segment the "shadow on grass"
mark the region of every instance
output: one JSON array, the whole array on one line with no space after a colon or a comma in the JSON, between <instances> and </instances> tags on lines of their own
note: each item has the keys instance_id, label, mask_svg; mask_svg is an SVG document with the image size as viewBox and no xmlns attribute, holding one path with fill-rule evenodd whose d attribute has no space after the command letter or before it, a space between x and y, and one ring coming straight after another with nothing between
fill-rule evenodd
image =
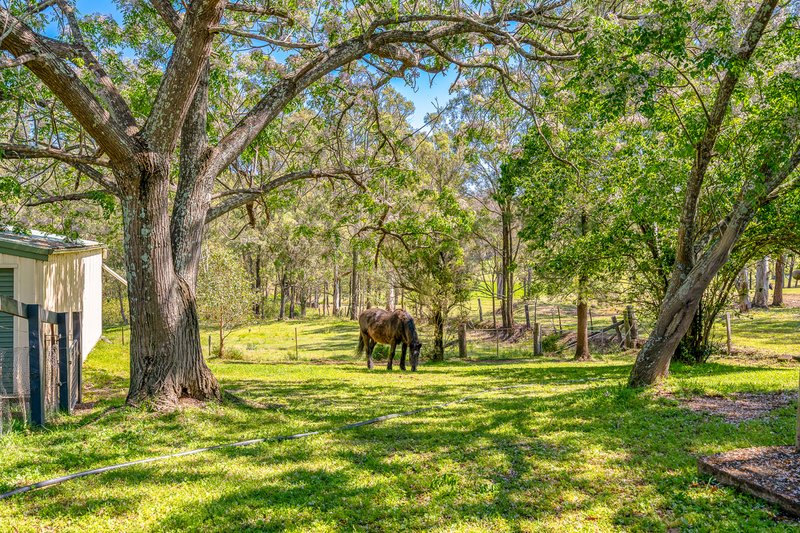
<instances>
[{"instance_id":1,"label":"shadow on grass","mask_svg":"<svg viewBox=\"0 0 800 533\"><path fill-rule=\"evenodd\" d=\"M572 514L591 521L604 514L615 527L658 530L675 521L696 515L735 527L740 519L753 521L754 527L770 525L771 509L729 490L712 498L698 487L693 455L718 448L775 444L790 437L792 412L782 410L775 419L732 426L713 417L685 411L673 404L621 386L629 371L628 364L564 365L545 363L536 366L426 365L417 375L339 367L337 377L284 381L268 379L224 379L223 384L254 400L280 400L288 405L278 413L261 411L237 404L146 418L146 432L140 423L113 436L108 442L127 447L129 455L145 454L146 449L170 447L170 439L192 440L193 425L225 427L213 442L328 427L462 397L486 388L535 382L529 391L504 391L461 404L363 428L297 441L214 451L199 461L186 460L134 468L103 475L97 483L111 491L120 486L143 495L156 488L203 492L183 505L171 505L155 529L205 529L218 531L302 529L319 528L390 530L439 528L447 524L508 525L517 530L520 522L555 521ZM72 499L81 480L55 490L41 508L50 516L74 519L96 512L98 504L111 516L134 515L141 503L127 497L102 499L86 496L85 507ZM113 453L78 458L62 436L53 440L53 454L69 464L80 462L107 464ZM714 363L701 368L676 368L676 375L727 375L754 371L750 368ZM101 423L102 431L112 431L129 414L121 414Z\"/></svg>"}]
</instances>

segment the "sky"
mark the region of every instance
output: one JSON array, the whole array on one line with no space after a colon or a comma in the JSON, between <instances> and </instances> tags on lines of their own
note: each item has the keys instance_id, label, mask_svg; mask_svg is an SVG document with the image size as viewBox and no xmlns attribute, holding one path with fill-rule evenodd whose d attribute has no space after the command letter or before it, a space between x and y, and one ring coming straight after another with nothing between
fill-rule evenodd
<instances>
[{"instance_id":1,"label":"sky","mask_svg":"<svg viewBox=\"0 0 800 533\"><path fill-rule=\"evenodd\" d=\"M400 79L393 80L392 85L399 93L414 104L415 110L409 120L413 127L420 128L424 125L426 115L436 111L437 106L444 107L450 99L449 89L455 78L455 71L452 69L445 74L433 77L426 73L422 73L417 80L416 88L410 86ZM112 16L118 21L121 17L120 13L114 3L108 0L77 0L76 4L79 13L99 13Z\"/></svg>"}]
</instances>

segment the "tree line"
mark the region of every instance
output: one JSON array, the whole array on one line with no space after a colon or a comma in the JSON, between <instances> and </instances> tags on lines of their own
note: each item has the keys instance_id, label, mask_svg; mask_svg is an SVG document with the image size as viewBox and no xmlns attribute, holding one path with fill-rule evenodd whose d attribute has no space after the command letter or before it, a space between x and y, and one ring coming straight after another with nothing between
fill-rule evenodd
<instances>
[{"instance_id":1,"label":"tree line","mask_svg":"<svg viewBox=\"0 0 800 533\"><path fill-rule=\"evenodd\" d=\"M219 398L219 386L203 360L198 323L198 277L218 243L233 250L252 282L265 289L268 269L280 291L284 314L311 301L313 288L329 283L332 305L341 306L342 282L350 283L351 312L367 303L358 301L377 269L431 317L438 356L445 319L478 286L499 288L501 326L512 327L515 292L520 276L532 290L575 296L580 327L576 358L589 358L586 314L590 298L648 301L654 327L630 374L631 386L649 385L665 376L674 355L696 357L703 349L709 322L729 300L744 267L755 258L797 250L798 193L798 6L777 2L589 2L560 0L484 5L430 2L346 4L310 1L284 8L217 0L120 4L121 18L79 13L68 0L11 3L3 9L3 161L8 173L0 183L4 222L24 227L50 218L68 234L97 228L116 233L117 259L127 274L132 339L130 403L172 408L180 397ZM420 75L453 75L451 103L417 130L409 124L410 105L393 89L392 79L418 84ZM268 305L263 295L250 306ZM100 223L92 212L116 223Z\"/></svg>"}]
</instances>

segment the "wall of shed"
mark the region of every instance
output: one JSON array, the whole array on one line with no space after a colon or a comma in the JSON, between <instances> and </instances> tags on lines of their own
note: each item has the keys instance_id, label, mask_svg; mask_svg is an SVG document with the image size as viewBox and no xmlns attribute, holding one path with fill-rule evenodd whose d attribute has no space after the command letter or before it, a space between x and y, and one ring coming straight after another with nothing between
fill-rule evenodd
<instances>
[{"instance_id":1,"label":"wall of shed","mask_svg":"<svg viewBox=\"0 0 800 533\"><path fill-rule=\"evenodd\" d=\"M81 352L84 360L99 340L102 334L102 250L88 250L90 251L51 254L48 261L41 261L4 254L0 254L0 268L10 268L14 270L14 299L27 304L38 304L54 312L82 311L82 341ZM26 319L15 318L15 370L17 383L27 383L28 377L27 351L21 349L28 347L28 328ZM43 334L47 334L47 326L43 324Z\"/></svg>"},{"instance_id":2,"label":"wall of shed","mask_svg":"<svg viewBox=\"0 0 800 533\"><path fill-rule=\"evenodd\" d=\"M82 354L84 359L99 340L102 334L102 250L92 250L84 252L53 253L48 262L43 264L44 285L46 289L43 302L44 307L55 312L82 311Z\"/></svg>"}]
</instances>

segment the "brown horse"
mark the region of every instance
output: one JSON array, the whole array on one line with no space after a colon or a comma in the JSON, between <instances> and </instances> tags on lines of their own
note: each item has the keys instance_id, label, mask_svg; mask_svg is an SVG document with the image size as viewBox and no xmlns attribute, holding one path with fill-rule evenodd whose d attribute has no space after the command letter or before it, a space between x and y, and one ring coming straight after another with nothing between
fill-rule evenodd
<instances>
[{"instance_id":1,"label":"brown horse","mask_svg":"<svg viewBox=\"0 0 800 533\"><path fill-rule=\"evenodd\" d=\"M370 308L361 313L359 317L360 335L357 351L359 355L366 349L369 370L373 368L372 352L376 344L385 344L391 347L387 368L391 371L397 343L402 343L400 366L401 370L406 370L405 362L407 350L410 346L410 354L411 370L416 372L421 345L419 341L413 319L410 314L403 310L396 310L392 312L378 308Z\"/></svg>"}]
</instances>

